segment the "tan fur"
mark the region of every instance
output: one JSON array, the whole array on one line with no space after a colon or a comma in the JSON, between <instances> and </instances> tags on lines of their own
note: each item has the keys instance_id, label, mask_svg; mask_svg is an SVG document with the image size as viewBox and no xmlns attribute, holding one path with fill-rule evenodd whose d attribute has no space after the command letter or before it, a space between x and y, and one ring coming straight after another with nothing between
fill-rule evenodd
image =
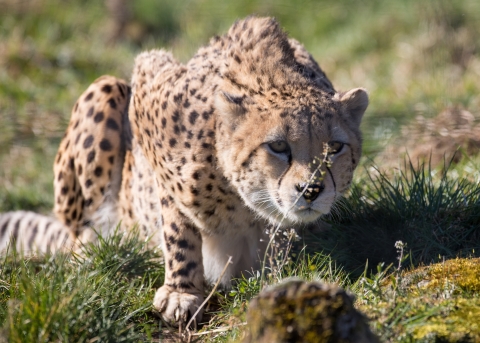
<instances>
[{"instance_id":1,"label":"tan fur","mask_svg":"<svg viewBox=\"0 0 480 343\"><path fill-rule=\"evenodd\" d=\"M140 54L136 59L133 73L131 94L123 81L108 76L97 80L78 100L55 164L55 214L74 236L84 240L94 239L90 226L107 231L121 219L125 228L138 224L146 236L151 236L152 247L162 247L166 265L165 284L155 294L154 305L166 321L179 322L192 315L203 299L204 281L214 282L230 255L233 260L221 282L228 287L231 278L258 267L265 248L265 229L275 225L289 226L314 221L329 211L335 201L348 187L361 153L360 121L368 103L366 92L360 89L338 94L321 69L299 42L288 38L274 19L250 17L234 24L226 35L214 38L185 65L179 64L168 51L156 50ZM315 171L314 159L323 157L325 143L344 145L342 150L330 157L333 163L328 169L325 165L317 172L315 182L305 185ZM272 150L272 142L287 143L288 151L279 153ZM313 198L305 190L316 190ZM102 120L93 120L100 111ZM317 181L324 172L323 182Z\"/></svg>"}]
</instances>

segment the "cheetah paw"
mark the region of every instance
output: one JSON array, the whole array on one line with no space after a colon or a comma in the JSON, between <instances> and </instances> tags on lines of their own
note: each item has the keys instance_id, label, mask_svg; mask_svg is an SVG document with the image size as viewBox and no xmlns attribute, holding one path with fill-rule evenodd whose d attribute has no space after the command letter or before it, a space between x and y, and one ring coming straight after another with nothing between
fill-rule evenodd
<instances>
[{"instance_id":1,"label":"cheetah paw","mask_svg":"<svg viewBox=\"0 0 480 343\"><path fill-rule=\"evenodd\" d=\"M203 296L200 292L194 293L178 292L172 286L165 285L158 289L155 295L153 303L154 308L159 311L164 321L170 324L177 326L184 324L193 316L203 301ZM204 310L200 310L196 317L197 323L201 318Z\"/></svg>"}]
</instances>

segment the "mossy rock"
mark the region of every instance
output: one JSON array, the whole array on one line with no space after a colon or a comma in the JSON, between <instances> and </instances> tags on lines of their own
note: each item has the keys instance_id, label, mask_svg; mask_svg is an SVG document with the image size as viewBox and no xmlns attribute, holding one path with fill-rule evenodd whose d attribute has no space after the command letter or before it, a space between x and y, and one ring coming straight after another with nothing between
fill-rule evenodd
<instances>
[{"instance_id":1,"label":"mossy rock","mask_svg":"<svg viewBox=\"0 0 480 343\"><path fill-rule=\"evenodd\" d=\"M381 291L377 297L368 301L359 301L359 308L365 312L375 324L376 329L386 334L381 337L387 341L402 341L426 343L434 342L449 343L461 343L480 342L480 258L474 258L462 259L458 258L403 272L398 278L397 286L392 282L393 276L381 286Z\"/></svg>"},{"instance_id":2,"label":"mossy rock","mask_svg":"<svg viewBox=\"0 0 480 343\"><path fill-rule=\"evenodd\" d=\"M247 331L244 343L253 342L257 343L304 342L340 342L344 343L351 342L378 342L377 338L371 333L365 317L353 307L354 300L352 296L338 286L316 282L310 282L294 279L266 289L251 301L247 314Z\"/></svg>"}]
</instances>

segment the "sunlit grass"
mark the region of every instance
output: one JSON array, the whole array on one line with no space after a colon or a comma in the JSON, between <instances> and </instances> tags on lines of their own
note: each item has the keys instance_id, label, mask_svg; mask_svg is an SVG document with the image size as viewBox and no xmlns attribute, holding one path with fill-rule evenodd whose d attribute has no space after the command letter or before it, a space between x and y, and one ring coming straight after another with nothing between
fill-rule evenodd
<instances>
[{"instance_id":1,"label":"sunlit grass","mask_svg":"<svg viewBox=\"0 0 480 343\"><path fill-rule=\"evenodd\" d=\"M158 329L157 320L151 309L153 292L162 282L163 265L159 261L159 256L146 249L134 234L123 236L117 233L107 239L101 239L96 245L89 245L84 248L82 257L73 258L69 256L59 254L38 259L25 259L15 254L7 256L0 265L0 320L4 337L8 337L8 342L49 342L53 341L74 342L89 342L96 340L103 342L137 342L142 340L149 341Z\"/></svg>"}]
</instances>

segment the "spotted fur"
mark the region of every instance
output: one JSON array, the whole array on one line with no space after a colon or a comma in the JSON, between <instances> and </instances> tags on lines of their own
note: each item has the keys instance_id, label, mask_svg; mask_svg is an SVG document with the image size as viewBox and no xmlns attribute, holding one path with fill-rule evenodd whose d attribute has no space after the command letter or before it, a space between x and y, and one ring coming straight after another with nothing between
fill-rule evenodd
<instances>
[{"instance_id":1,"label":"spotted fur","mask_svg":"<svg viewBox=\"0 0 480 343\"><path fill-rule=\"evenodd\" d=\"M229 257L234 258L221 282L227 287L232 277L258 267L265 248L265 229L275 225L288 226L312 222L329 212L336 199L348 188L361 154L360 122L368 103L366 92L361 88L338 94L318 65L300 43L287 37L274 19L250 17L235 23L225 35L214 38L185 65L177 62L169 52L157 50L142 53L136 59L130 88L124 81L107 76L96 80L78 100L73 110L71 120L55 161L55 214L58 222L74 241L88 241L96 238L90 227L103 230L104 235L121 220L125 229L137 224L154 247L161 247L165 260L165 283L156 293L153 304L166 321L177 323L190 317L202 302L205 281L212 282L218 279ZM337 153L331 155L332 165L316 169L313 160L323 157L325 143L337 148ZM39 236L38 229L26 234L26 246ZM15 224L8 224L5 230L19 237ZM0 216L0 231L2 221L13 223L12 214Z\"/></svg>"}]
</instances>

